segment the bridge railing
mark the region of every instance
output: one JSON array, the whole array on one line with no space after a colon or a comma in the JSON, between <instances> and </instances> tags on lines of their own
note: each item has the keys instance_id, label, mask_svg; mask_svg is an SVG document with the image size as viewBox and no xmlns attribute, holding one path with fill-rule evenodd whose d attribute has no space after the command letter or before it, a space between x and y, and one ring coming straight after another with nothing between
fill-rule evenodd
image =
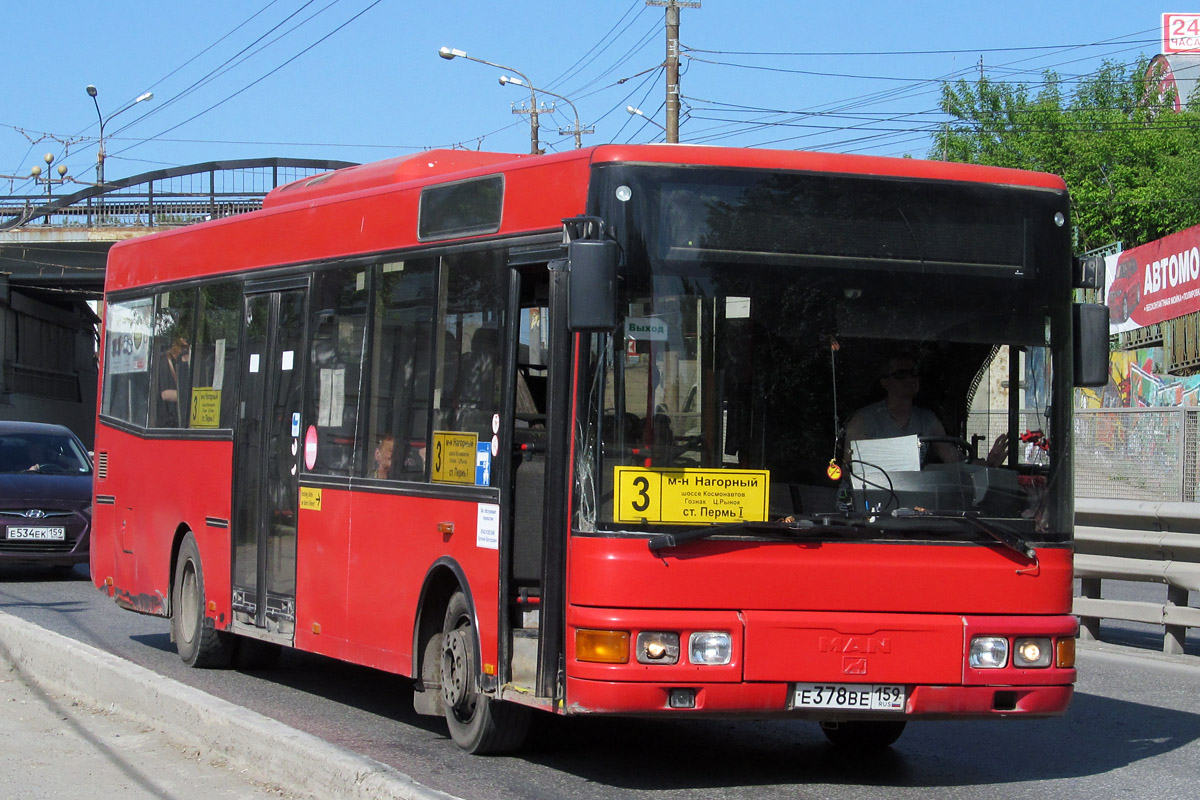
<instances>
[{"instance_id":1,"label":"bridge railing","mask_svg":"<svg viewBox=\"0 0 1200 800\"><path fill-rule=\"evenodd\" d=\"M101 203L90 197L84 204L63 207L39 216L37 207L30 205L24 206L0 205L0 216L26 216L27 224L60 227L114 228L147 227L164 228L181 226L261 209L263 197L228 195L209 197L165 197L144 193L114 196Z\"/></svg>"},{"instance_id":2,"label":"bridge railing","mask_svg":"<svg viewBox=\"0 0 1200 800\"><path fill-rule=\"evenodd\" d=\"M1183 654L1187 628L1200 627L1200 608L1189 606L1190 591L1200 592L1200 504L1189 502L1160 502L1080 498L1076 504L1076 543L1075 574L1080 580L1080 595L1075 598L1073 611L1081 620L1081 638L1098 639L1100 619L1110 619L1164 625L1163 653ZM1111 580L1150 582L1165 585L1165 602L1136 601L1104 598L1102 582Z\"/></svg>"},{"instance_id":3,"label":"bridge railing","mask_svg":"<svg viewBox=\"0 0 1200 800\"><path fill-rule=\"evenodd\" d=\"M319 159L264 158L205 163L159 170L106 183L102 186L89 186L75 193L58 196L44 195L18 195L0 199L0 230L26 225L66 227L174 227L259 209L267 192L280 185L353 164L348 162Z\"/></svg>"}]
</instances>

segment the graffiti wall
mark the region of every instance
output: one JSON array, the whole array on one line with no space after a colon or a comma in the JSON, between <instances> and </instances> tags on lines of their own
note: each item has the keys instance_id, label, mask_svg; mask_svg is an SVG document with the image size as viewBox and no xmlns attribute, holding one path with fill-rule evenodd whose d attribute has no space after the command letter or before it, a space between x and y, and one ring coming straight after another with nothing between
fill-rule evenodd
<instances>
[{"instance_id":1,"label":"graffiti wall","mask_svg":"<svg viewBox=\"0 0 1200 800\"><path fill-rule=\"evenodd\" d=\"M1200 407L1200 375L1182 377L1164 373L1160 367L1164 363L1162 346L1131 351L1115 352L1110 355L1109 383L1103 388L1078 390L1078 408L1114 408L1187 407Z\"/></svg>"}]
</instances>

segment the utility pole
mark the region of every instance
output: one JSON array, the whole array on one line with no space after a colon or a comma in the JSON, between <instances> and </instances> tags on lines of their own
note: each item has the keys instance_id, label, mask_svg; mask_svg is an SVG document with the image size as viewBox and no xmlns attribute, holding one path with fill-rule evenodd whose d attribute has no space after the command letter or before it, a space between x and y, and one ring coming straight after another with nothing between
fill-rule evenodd
<instances>
[{"instance_id":1,"label":"utility pole","mask_svg":"<svg viewBox=\"0 0 1200 800\"><path fill-rule=\"evenodd\" d=\"M552 112L553 108L548 109L543 106L540 110L536 105L536 100L531 100L531 104L528 108L524 104L519 108L512 106L512 114L527 114L530 116L531 136L531 154L537 155L546 152L540 147L539 136L539 130L540 126L539 119L539 114Z\"/></svg>"},{"instance_id":2,"label":"utility pole","mask_svg":"<svg viewBox=\"0 0 1200 800\"><path fill-rule=\"evenodd\" d=\"M646 6L665 7L666 40L666 140L669 144L679 142L678 134L680 103L679 70L679 44L678 39L681 8L701 8L701 3L697 0L646 0Z\"/></svg>"}]
</instances>

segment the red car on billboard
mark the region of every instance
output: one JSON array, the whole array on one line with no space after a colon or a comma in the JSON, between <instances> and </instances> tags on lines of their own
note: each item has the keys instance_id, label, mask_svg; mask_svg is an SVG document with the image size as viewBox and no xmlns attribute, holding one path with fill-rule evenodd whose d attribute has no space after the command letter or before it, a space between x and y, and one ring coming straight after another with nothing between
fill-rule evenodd
<instances>
[{"instance_id":1,"label":"red car on billboard","mask_svg":"<svg viewBox=\"0 0 1200 800\"><path fill-rule=\"evenodd\" d=\"M1110 314L1110 320L1117 323L1123 323L1129 319L1130 312L1140 304L1142 283L1137 261L1130 256L1119 261L1116 270L1116 274L1108 291L1107 302Z\"/></svg>"}]
</instances>

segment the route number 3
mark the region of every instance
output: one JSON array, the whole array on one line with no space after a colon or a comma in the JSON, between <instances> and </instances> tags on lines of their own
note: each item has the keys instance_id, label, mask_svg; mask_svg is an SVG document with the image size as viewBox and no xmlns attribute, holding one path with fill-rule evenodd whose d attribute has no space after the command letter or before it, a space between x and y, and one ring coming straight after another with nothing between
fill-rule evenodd
<instances>
[{"instance_id":1,"label":"route number 3","mask_svg":"<svg viewBox=\"0 0 1200 800\"><path fill-rule=\"evenodd\" d=\"M631 506L633 510L640 513L644 513L650 507L649 484L649 480L644 476L640 476L633 479L633 484L635 491L635 497L631 499Z\"/></svg>"},{"instance_id":2,"label":"route number 3","mask_svg":"<svg viewBox=\"0 0 1200 800\"><path fill-rule=\"evenodd\" d=\"M635 523L644 521L649 522L659 522L661 514L661 476L646 471L630 471L620 475L617 482L618 494L615 505L615 515L618 521Z\"/></svg>"}]
</instances>

